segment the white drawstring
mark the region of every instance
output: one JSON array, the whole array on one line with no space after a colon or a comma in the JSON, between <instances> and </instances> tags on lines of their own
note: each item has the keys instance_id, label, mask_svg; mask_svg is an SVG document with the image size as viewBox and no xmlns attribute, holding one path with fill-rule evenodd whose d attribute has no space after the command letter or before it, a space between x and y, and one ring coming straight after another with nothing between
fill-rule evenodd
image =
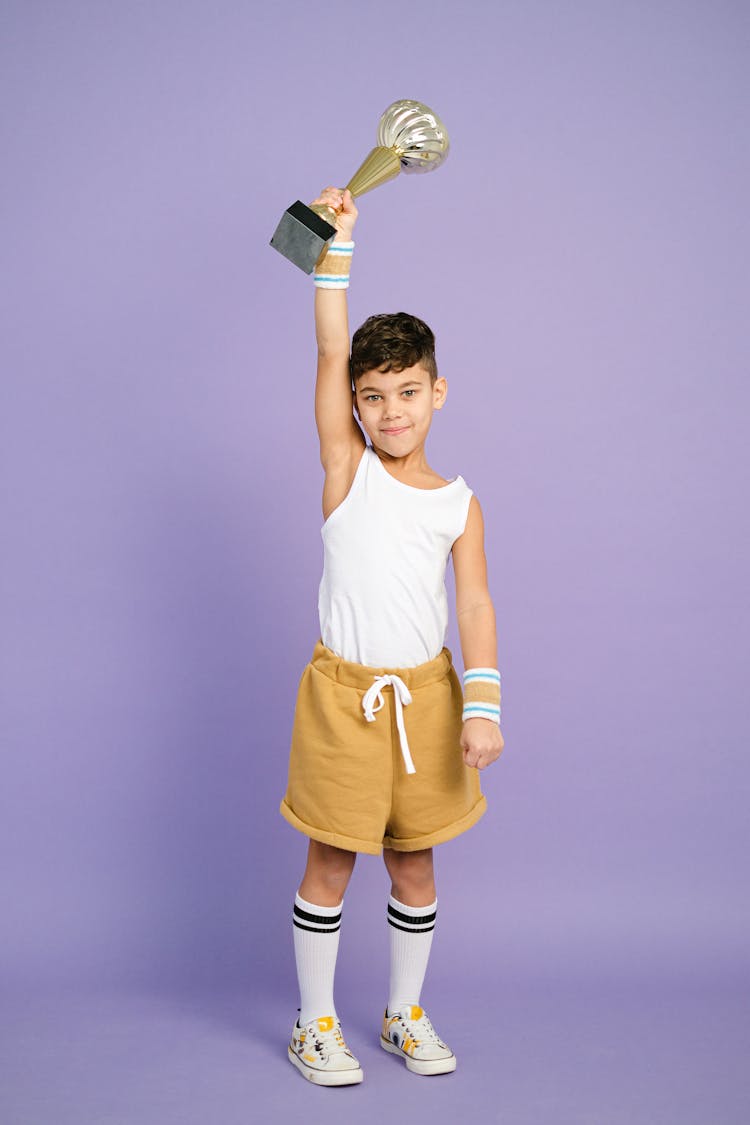
<instances>
[{"instance_id":1,"label":"white drawstring","mask_svg":"<svg viewBox=\"0 0 750 1125\"><path fill-rule=\"evenodd\" d=\"M365 717L368 722L375 721L375 713L384 706L383 687L390 684L394 690L396 721L400 739L401 749L407 773L412 774L416 772L410 752L407 739L403 716L403 706L412 703L412 697L404 682L396 675L375 676L373 683L365 693L362 699L362 704ZM372 706L378 700L378 706Z\"/></svg>"}]
</instances>

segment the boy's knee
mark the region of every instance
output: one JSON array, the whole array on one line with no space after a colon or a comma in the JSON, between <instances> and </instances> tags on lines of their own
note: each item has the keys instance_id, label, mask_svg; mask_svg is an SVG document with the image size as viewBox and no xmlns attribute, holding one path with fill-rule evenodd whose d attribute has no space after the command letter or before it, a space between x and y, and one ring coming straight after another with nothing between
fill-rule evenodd
<instances>
[{"instance_id":1,"label":"boy's knee","mask_svg":"<svg viewBox=\"0 0 750 1125\"><path fill-rule=\"evenodd\" d=\"M429 903L434 897L435 891L433 862L431 850L411 853L397 853L392 851L384 854L385 862L392 880L394 896L400 900L407 902L411 905L419 905L423 903L414 903L409 900L426 898Z\"/></svg>"},{"instance_id":2,"label":"boy's knee","mask_svg":"<svg viewBox=\"0 0 750 1125\"><path fill-rule=\"evenodd\" d=\"M302 885L318 896L311 901L318 901L322 893L327 899L334 898L333 906L342 898L348 884L354 866L356 854L315 841L311 841L309 850L307 867ZM301 887L302 897L308 897L303 893ZM329 904L320 902L322 906Z\"/></svg>"},{"instance_id":3,"label":"boy's knee","mask_svg":"<svg viewBox=\"0 0 750 1125\"><path fill-rule=\"evenodd\" d=\"M341 887L342 891L346 888L354 866L354 860L348 853L341 855L335 855L327 857L318 868L318 875L333 887Z\"/></svg>"}]
</instances>

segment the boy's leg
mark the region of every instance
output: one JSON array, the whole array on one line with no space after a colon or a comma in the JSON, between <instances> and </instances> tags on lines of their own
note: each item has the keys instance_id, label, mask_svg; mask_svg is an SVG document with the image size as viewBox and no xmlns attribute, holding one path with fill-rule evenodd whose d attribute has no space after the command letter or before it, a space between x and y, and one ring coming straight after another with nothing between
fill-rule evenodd
<instances>
[{"instance_id":1,"label":"boy's leg","mask_svg":"<svg viewBox=\"0 0 750 1125\"><path fill-rule=\"evenodd\" d=\"M389 1000L383 1022L381 1046L405 1060L408 1069L422 1075L446 1073L455 1070L456 1060L451 1050L438 1036L425 1012L419 1005L421 991L431 948L437 908L431 848L415 852L400 852L384 848L384 860L392 881L388 907L391 961Z\"/></svg>"},{"instance_id":2,"label":"boy's leg","mask_svg":"<svg viewBox=\"0 0 750 1125\"><path fill-rule=\"evenodd\" d=\"M295 956L300 990L300 1015L293 1029L288 1051L289 1059L308 1081L321 1085L336 1086L362 1082L363 1074L359 1062L346 1046L334 1005L333 989L343 898L355 861L355 854L310 840L306 870L295 900L293 915Z\"/></svg>"},{"instance_id":3,"label":"boy's leg","mask_svg":"<svg viewBox=\"0 0 750 1125\"><path fill-rule=\"evenodd\" d=\"M339 934L344 894L355 863L356 853L345 851L310 839L306 868L295 902L293 915L295 956L300 990L301 1006L299 1022L303 1025L317 1018L336 1015L333 997L334 976L339 942Z\"/></svg>"},{"instance_id":4,"label":"boy's leg","mask_svg":"<svg viewBox=\"0 0 750 1125\"><path fill-rule=\"evenodd\" d=\"M432 849L410 852L400 852L385 847L383 853L385 864L392 882L388 908L391 960L388 1012L399 1011L407 1005L418 1005L431 948L437 908Z\"/></svg>"}]
</instances>

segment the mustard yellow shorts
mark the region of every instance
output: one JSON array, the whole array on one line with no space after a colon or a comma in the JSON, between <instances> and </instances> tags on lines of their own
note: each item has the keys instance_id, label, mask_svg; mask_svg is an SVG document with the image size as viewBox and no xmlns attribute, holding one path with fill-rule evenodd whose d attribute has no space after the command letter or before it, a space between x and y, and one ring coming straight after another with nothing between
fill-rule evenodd
<instances>
[{"instance_id":1,"label":"mustard yellow shorts","mask_svg":"<svg viewBox=\"0 0 750 1125\"><path fill-rule=\"evenodd\" d=\"M379 855L383 847L412 852L445 842L474 825L487 809L477 770L464 765L460 743L463 702L461 687L447 647L431 662L407 669L372 668L344 661L319 641L301 678L295 709L287 791L279 810L293 827L315 840L355 852ZM370 708L371 722L364 717L363 698L378 676L397 674L412 697L398 709L394 684L380 684L382 710ZM409 774L399 730L397 710L401 710L414 772Z\"/></svg>"}]
</instances>

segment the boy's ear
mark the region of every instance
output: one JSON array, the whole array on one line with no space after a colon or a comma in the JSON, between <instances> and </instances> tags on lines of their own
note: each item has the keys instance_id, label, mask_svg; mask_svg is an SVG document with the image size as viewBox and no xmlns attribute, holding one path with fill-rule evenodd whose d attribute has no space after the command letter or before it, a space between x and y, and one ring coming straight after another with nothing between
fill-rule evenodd
<instances>
[{"instance_id":1,"label":"boy's ear","mask_svg":"<svg viewBox=\"0 0 750 1125\"><path fill-rule=\"evenodd\" d=\"M441 409L444 404L447 397L448 386L447 381L444 377L438 376L433 386L433 407L437 410Z\"/></svg>"}]
</instances>

